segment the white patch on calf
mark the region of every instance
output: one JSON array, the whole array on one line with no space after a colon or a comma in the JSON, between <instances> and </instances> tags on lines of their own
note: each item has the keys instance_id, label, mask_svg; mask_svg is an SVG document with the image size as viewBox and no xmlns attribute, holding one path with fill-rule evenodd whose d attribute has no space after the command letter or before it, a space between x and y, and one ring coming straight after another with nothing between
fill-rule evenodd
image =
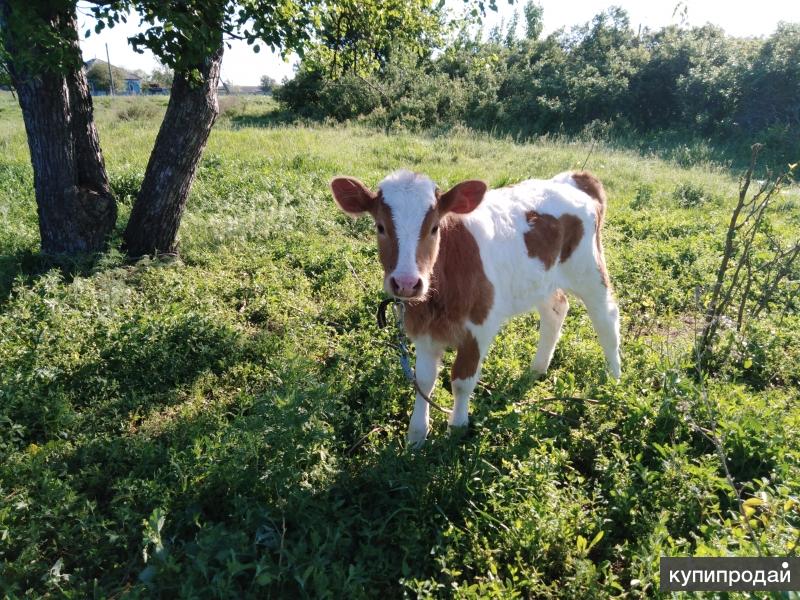
<instances>
[{"instance_id":1,"label":"white patch on calf","mask_svg":"<svg viewBox=\"0 0 800 600\"><path fill-rule=\"evenodd\" d=\"M422 278L417 263L417 249L420 238L421 227L425 217L436 202L436 184L426 176L406 170L399 170L386 177L379 185L385 203L391 208L398 248L398 256L395 270L387 276L399 278ZM422 277L423 282L422 295L428 292L429 281Z\"/></svg>"}]
</instances>

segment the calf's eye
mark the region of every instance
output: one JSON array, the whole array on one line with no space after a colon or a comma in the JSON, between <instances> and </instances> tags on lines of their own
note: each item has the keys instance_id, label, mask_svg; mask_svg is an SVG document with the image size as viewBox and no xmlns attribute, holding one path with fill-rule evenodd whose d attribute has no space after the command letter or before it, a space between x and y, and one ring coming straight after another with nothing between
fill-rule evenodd
<instances>
[{"instance_id":1,"label":"calf's eye","mask_svg":"<svg viewBox=\"0 0 800 600\"><path fill-rule=\"evenodd\" d=\"M440 226L436 225L431 229L431 234L433 235L437 233L439 229L439 227Z\"/></svg>"},{"instance_id":2,"label":"calf's eye","mask_svg":"<svg viewBox=\"0 0 800 600\"><path fill-rule=\"evenodd\" d=\"M379 234L383 234L385 231L385 229L383 225L381 224L377 224L377 231Z\"/></svg>"}]
</instances>

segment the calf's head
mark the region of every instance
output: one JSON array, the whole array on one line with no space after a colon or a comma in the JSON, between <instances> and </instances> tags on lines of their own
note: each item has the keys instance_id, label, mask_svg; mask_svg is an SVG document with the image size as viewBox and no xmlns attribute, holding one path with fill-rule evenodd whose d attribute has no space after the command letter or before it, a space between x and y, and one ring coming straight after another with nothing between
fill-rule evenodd
<instances>
[{"instance_id":1,"label":"calf's head","mask_svg":"<svg viewBox=\"0 0 800 600\"><path fill-rule=\"evenodd\" d=\"M377 234L380 259L384 270L384 290L399 299L422 299L428 293L433 268L438 255L442 221L449 215L467 214L479 205L487 189L486 182L475 180L463 181L442 195L431 179L423 175L406 171L399 171L390 175L379 184L378 191L374 192L357 179L349 177L335 177L330 184L335 199L342 210L355 217L369 213L374 220Z\"/></svg>"}]
</instances>

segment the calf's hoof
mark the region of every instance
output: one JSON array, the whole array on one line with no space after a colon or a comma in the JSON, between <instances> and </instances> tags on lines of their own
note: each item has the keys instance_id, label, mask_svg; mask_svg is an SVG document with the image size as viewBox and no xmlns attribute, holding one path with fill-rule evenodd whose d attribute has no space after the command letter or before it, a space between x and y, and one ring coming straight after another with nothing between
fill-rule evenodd
<instances>
[{"instance_id":1,"label":"calf's hoof","mask_svg":"<svg viewBox=\"0 0 800 600\"><path fill-rule=\"evenodd\" d=\"M451 438L458 439L463 438L467 436L469 432L469 424L468 422L462 425L448 425L448 434Z\"/></svg>"},{"instance_id":2,"label":"calf's hoof","mask_svg":"<svg viewBox=\"0 0 800 600\"><path fill-rule=\"evenodd\" d=\"M408 447L416 449L421 448L426 440L428 432L428 429L409 429L407 436L407 441Z\"/></svg>"},{"instance_id":3,"label":"calf's hoof","mask_svg":"<svg viewBox=\"0 0 800 600\"><path fill-rule=\"evenodd\" d=\"M608 368L609 373L614 380L619 381L621 374L621 366L618 360L613 363L609 365L609 370Z\"/></svg>"},{"instance_id":4,"label":"calf's hoof","mask_svg":"<svg viewBox=\"0 0 800 600\"><path fill-rule=\"evenodd\" d=\"M452 413L448 419L448 430L467 428L469 424L469 418L468 414L460 414Z\"/></svg>"},{"instance_id":5,"label":"calf's hoof","mask_svg":"<svg viewBox=\"0 0 800 600\"><path fill-rule=\"evenodd\" d=\"M550 361L544 362L540 360L534 360L531 364L529 371L528 370L529 374L537 378L545 376L548 369L550 365Z\"/></svg>"},{"instance_id":6,"label":"calf's hoof","mask_svg":"<svg viewBox=\"0 0 800 600\"><path fill-rule=\"evenodd\" d=\"M533 365L528 371L527 373L524 373L521 379L522 382L535 382L545 378L547 373L547 367L543 368L539 366Z\"/></svg>"}]
</instances>

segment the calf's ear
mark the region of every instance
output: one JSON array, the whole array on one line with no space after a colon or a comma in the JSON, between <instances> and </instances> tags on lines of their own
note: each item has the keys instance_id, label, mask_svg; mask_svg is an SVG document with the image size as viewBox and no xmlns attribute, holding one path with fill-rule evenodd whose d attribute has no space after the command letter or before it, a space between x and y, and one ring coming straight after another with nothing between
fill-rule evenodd
<instances>
[{"instance_id":1,"label":"calf's ear","mask_svg":"<svg viewBox=\"0 0 800 600\"><path fill-rule=\"evenodd\" d=\"M351 177L336 177L329 183L334 197L337 203L341 209L352 216L359 216L367 212L371 211L378 196L359 180Z\"/></svg>"},{"instance_id":2,"label":"calf's ear","mask_svg":"<svg viewBox=\"0 0 800 600\"><path fill-rule=\"evenodd\" d=\"M468 180L458 184L439 197L438 203L439 212L443 215L449 212L460 214L467 214L474 210L481 202L489 186L484 181L478 180Z\"/></svg>"}]
</instances>

